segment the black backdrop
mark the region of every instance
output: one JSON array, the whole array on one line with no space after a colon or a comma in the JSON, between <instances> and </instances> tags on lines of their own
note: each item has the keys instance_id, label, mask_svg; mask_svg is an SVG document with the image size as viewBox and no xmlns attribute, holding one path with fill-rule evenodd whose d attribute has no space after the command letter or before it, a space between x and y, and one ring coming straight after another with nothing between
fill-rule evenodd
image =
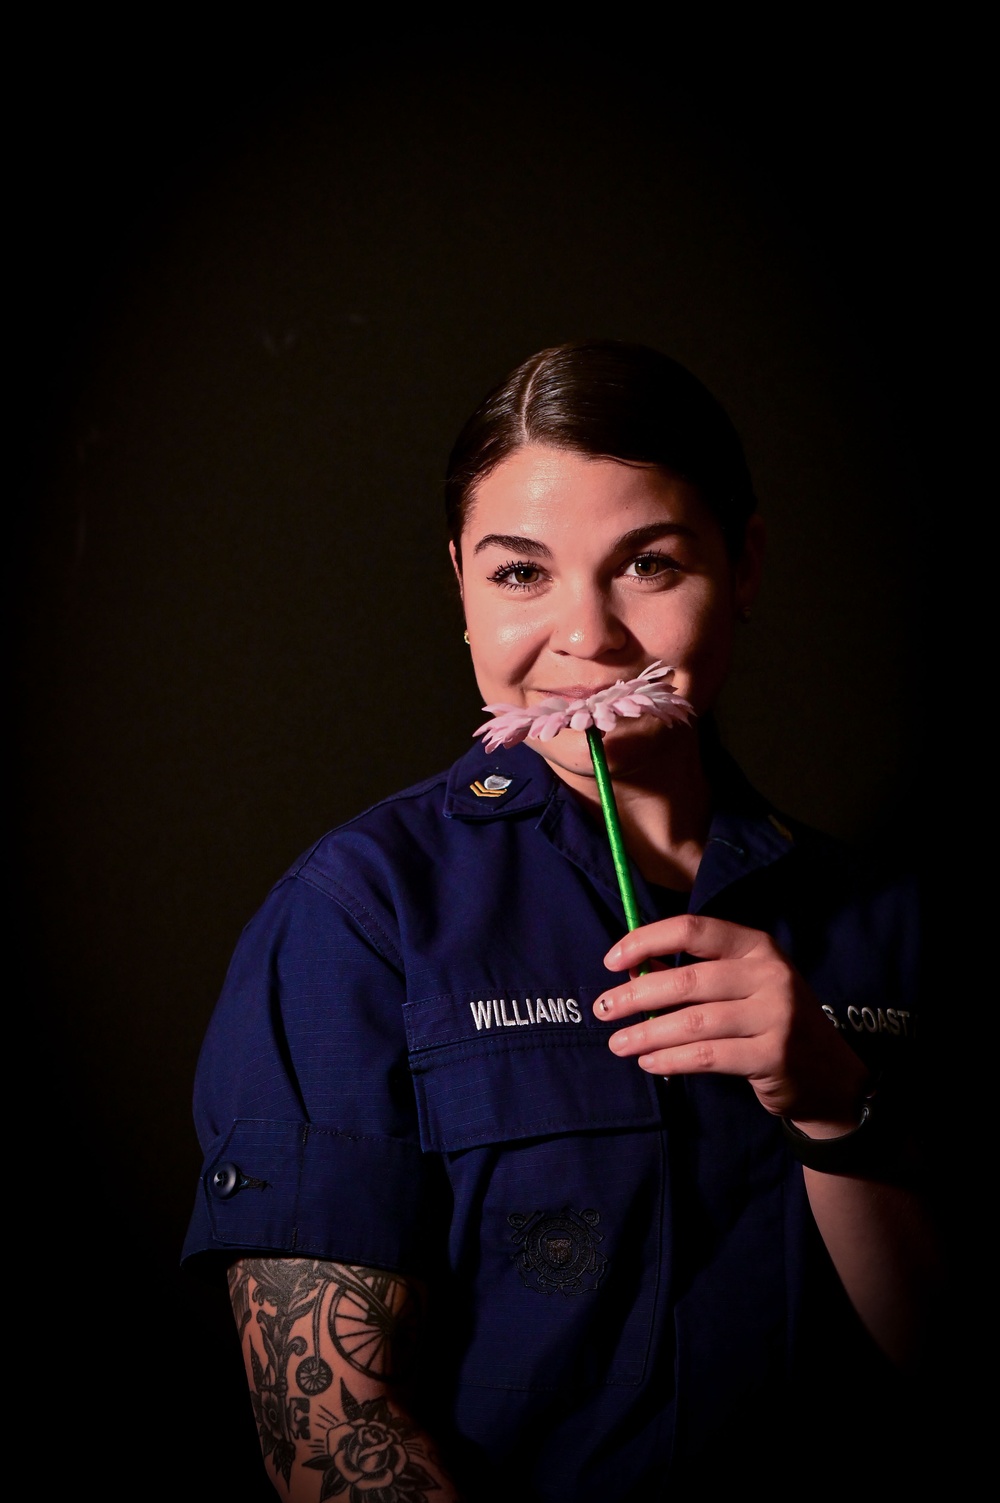
<instances>
[{"instance_id":1,"label":"black backdrop","mask_svg":"<svg viewBox=\"0 0 1000 1503\"><path fill-rule=\"evenodd\" d=\"M216 52L210 65L148 43L119 59L93 42L29 58L16 138L14 434L19 466L10 588L17 624L17 1013L30 1025L8 1068L28 1118L28 1284L39 1289L38 1392L51 1391L50 1359L62 1361L60 1440L109 1498L267 1499L225 1310L176 1276L177 1256L200 1163L188 1103L198 1045L237 934L274 879L321 832L387 792L443 767L467 744L479 710L445 558L440 479L455 431L487 386L539 346L590 332L646 340L685 361L727 405L744 437L771 538L765 588L721 711L722 730L754 779L782 807L834 833L920 858L926 848L921 793L939 742L926 697L944 585L928 544L944 477L954 482L963 435L978 127L954 41L756 36L726 60L690 43L509 47L345 39L335 47Z\"/></svg>"}]
</instances>

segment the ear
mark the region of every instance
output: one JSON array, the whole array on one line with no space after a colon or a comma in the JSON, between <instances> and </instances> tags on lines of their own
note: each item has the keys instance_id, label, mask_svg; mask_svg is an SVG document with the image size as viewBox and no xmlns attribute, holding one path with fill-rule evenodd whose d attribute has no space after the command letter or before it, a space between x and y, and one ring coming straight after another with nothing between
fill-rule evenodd
<instances>
[{"instance_id":1,"label":"ear","mask_svg":"<svg viewBox=\"0 0 1000 1503\"><path fill-rule=\"evenodd\" d=\"M460 595L464 598L462 573L458 553L454 541L449 541L449 553L458 584Z\"/></svg>"},{"instance_id":2,"label":"ear","mask_svg":"<svg viewBox=\"0 0 1000 1503\"><path fill-rule=\"evenodd\" d=\"M756 512L747 523L743 553L735 568L735 605L740 612L749 610L755 599L761 582L765 544L765 525L762 517Z\"/></svg>"}]
</instances>

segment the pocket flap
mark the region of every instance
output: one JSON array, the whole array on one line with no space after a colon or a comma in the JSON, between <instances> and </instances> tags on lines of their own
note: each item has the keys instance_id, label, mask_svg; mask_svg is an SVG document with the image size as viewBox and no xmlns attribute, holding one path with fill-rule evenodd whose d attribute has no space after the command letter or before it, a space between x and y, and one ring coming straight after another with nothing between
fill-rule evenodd
<instances>
[{"instance_id":1,"label":"pocket flap","mask_svg":"<svg viewBox=\"0 0 1000 1503\"><path fill-rule=\"evenodd\" d=\"M495 1037L452 1044L411 1054L410 1063L416 1090L422 1147L427 1151L450 1152L518 1139L587 1130L660 1126L661 1116L654 1082L629 1059L620 1059L607 1048L608 1029L582 1028L544 1035Z\"/></svg>"}]
</instances>

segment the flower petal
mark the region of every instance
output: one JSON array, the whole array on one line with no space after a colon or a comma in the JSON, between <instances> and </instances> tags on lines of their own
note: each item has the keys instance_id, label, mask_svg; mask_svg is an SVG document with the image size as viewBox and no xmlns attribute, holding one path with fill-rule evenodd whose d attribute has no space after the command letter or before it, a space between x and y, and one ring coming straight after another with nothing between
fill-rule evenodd
<instances>
[{"instance_id":1,"label":"flower petal","mask_svg":"<svg viewBox=\"0 0 1000 1503\"><path fill-rule=\"evenodd\" d=\"M533 737L543 741L548 741L568 725L568 711L561 710L539 716L533 723L531 733Z\"/></svg>"},{"instance_id":2,"label":"flower petal","mask_svg":"<svg viewBox=\"0 0 1000 1503\"><path fill-rule=\"evenodd\" d=\"M515 746L529 736L540 741L549 741L566 727L583 732L595 724L604 734L613 729L617 718L636 718L649 712L665 724L676 722L689 723L694 708L669 685L676 669L656 661L631 680L618 680L613 686L581 699L570 700L554 694L535 706L519 706L503 703L484 705L483 709L494 716L473 733L474 737L485 736L484 748L489 754L501 746L508 748Z\"/></svg>"}]
</instances>

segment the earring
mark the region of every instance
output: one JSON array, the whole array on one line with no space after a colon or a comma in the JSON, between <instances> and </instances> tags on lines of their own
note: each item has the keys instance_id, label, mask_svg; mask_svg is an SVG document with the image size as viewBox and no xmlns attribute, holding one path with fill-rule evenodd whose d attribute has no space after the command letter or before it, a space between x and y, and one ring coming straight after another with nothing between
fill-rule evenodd
<instances>
[{"instance_id":1,"label":"earring","mask_svg":"<svg viewBox=\"0 0 1000 1503\"><path fill-rule=\"evenodd\" d=\"M466 645L470 645L470 639L469 635L468 630L465 630L463 634L463 639Z\"/></svg>"}]
</instances>

